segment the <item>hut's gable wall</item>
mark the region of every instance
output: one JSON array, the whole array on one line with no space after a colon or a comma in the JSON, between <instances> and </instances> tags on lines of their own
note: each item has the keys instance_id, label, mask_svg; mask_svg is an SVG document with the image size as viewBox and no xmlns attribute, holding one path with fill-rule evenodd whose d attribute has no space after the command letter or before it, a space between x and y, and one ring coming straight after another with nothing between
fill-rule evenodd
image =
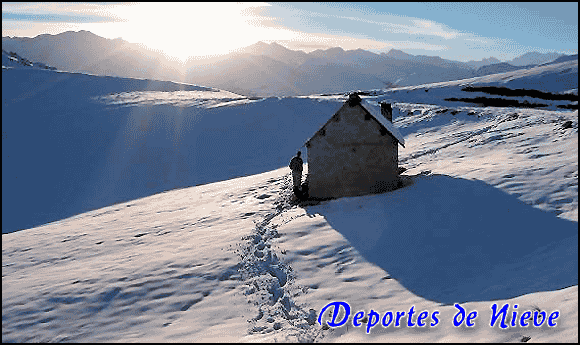
<instances>
[{"instance_id":1,"label":"hut's gable wall","mask_svg":"<svg viewBox=\"0 0 580 345\"><path fill-rule=\"evenodd\" d=\"M393 189L397 182L397 165L398 145L396 139L390 134L385 132L377 121L366 113L359 104L352 107L345 103L329 122L310 139L308 150L309 184L309 193L311 197L318 198L350 196L381 192Z\"/></svg>"}]
</instances>

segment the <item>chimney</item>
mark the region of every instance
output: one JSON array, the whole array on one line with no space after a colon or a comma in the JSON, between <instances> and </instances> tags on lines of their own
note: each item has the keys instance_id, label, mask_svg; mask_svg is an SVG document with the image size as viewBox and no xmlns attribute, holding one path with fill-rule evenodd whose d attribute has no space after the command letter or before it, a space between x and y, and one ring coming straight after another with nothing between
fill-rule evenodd
<instances>
[{"instance_id":1,"label":"chimney","mask_svg":"<svg viewBox=\"0 0 580 345\"><path fill-rule=\"evenodd\" d=\"M383 116L391 122L392 122L392 108L390 103L383 103L385 102L379 104L381 104L381 112Z\"/></svg>"},{"instance_id":2,"label":"chimney","mask_svg":"<svg viewBox=\"0 0 580 345\"><path fill-rule=\"evenodd\" d=\"M348 99L347 101L349 105L351 107L361 103L361 99L357 93L355 92L354 92L350 94Z\"/></svg>"}]
</instances>

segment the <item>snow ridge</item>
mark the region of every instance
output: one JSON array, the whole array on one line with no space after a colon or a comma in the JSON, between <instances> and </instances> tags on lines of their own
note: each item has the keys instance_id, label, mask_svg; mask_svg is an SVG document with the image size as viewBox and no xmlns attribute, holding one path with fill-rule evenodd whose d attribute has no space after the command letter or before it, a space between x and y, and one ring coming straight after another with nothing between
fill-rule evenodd
<instances>
[{"instance_id":1,"label":"snow ridge","mask_svg":"<svg viewBox=\"0 0 580 345\"><path fill-rule=\"evenodd\" d=\"M48 65L44 63L36 62L32 62L25 58L20 56L14 52L8 52L2 49L2 68L5 69L25 67L33 68L37 69L56 70L56 68Z\"/></svg>"}]
</instances>

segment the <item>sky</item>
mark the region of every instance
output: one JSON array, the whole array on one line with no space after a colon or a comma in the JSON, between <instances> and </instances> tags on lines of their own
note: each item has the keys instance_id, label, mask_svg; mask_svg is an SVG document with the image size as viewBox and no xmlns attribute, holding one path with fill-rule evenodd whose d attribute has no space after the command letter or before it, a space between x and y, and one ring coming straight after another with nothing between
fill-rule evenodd
<instances>
[{"instance_id":1,"label":"sky","mask_svg":"<svg viewBox=\"0 0 580 345\"><path fill-rule=\"evenodd\" d=\"M463 2L443 3L282 3L12 3L2 2L2 36L34 37L41 34L56 34L67 31L87 30L108 39L121 38L132 43L139 43L184 61L189 57L205 57L224 54L260 41L269 43L276 42L291 49L309 52L313 50L340 47L346 50L363 49L378 53L396 49L415 55L428 55L461 61L478 60L492 56L505 61L531 51L577 54L578 40L578 2L490 3L467 3Z\"/></svg>"}]
</instances>

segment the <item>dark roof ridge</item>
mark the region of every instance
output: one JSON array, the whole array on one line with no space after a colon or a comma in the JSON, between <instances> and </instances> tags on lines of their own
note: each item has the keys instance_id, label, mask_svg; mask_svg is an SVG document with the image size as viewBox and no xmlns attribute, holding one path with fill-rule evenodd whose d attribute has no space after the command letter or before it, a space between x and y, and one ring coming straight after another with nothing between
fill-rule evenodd
<instances>
[{"instance_id":1,"label":"dark roof ridge","mask_svg":"<svg viewBox=\"0 0 580 345\"><path fill-rule=\"evenodd\" d=\"M373 118L379 123L379 125L389 132L397 141L400 144L404 147L404 138L395 126L381 114L380 109L376 109L377 107L365 100L362 100L358 94L354 93L348 96L350 97L344 102L349 104L349 106L354 106L358 105L362 108ZM317 134L322 129L329 123L340 108L339 108L310 138L305 142L305 146L309 144L310 142Z\"/></svg>"}]
</instances>

